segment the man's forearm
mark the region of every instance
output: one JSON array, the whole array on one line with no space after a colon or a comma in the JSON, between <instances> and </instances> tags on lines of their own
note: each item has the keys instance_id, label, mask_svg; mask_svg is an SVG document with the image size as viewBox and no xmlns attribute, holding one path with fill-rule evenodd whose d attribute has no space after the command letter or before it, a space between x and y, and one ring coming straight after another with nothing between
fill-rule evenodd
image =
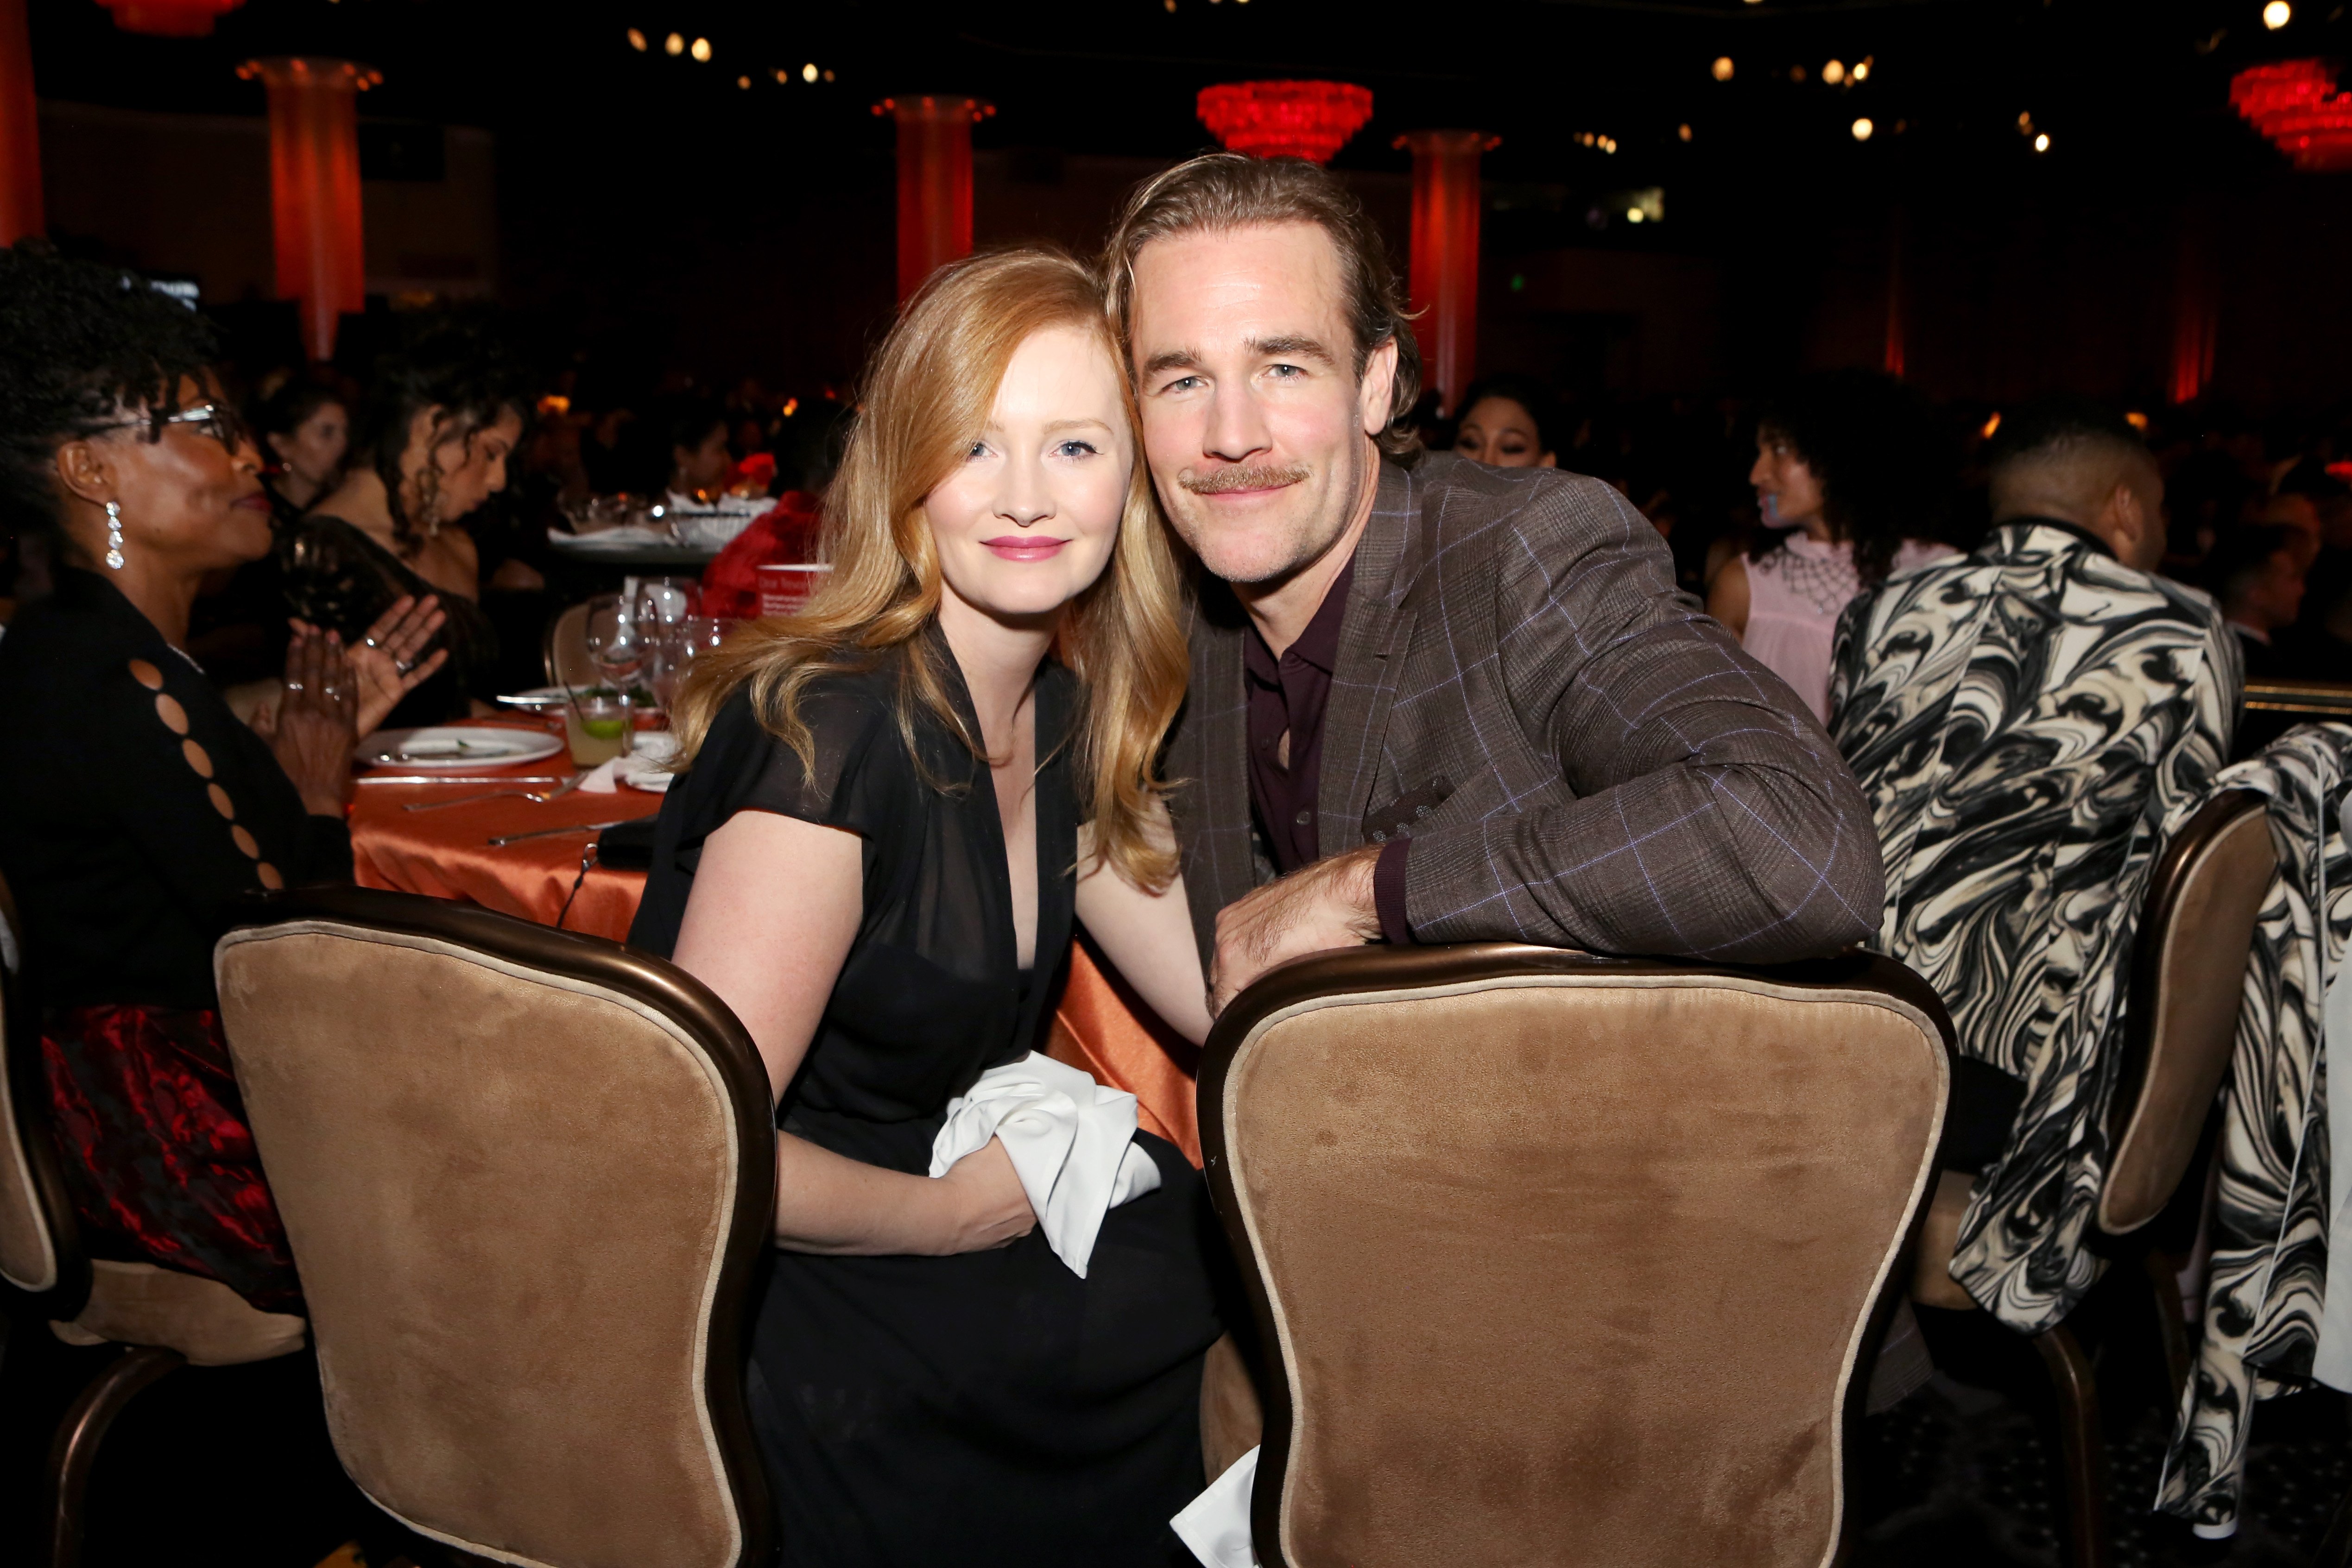
<instances>
[{"instance_id":1,"label":"man's forearm","mask_svg":"<svg viewBox=\"0 0 2352 1568\"><path fill-rule=\"evenodd\" d=\"M1849 777L1810 784L1781 769L1686 765L1660 770L1591 797L1416 836L1405 882L1409 919L1421 942L1508 940L1601 952L1766 963L1824 955L1874 935L1884 895L1883 862L1866 807Z\"/></svg>"}]
</instances>

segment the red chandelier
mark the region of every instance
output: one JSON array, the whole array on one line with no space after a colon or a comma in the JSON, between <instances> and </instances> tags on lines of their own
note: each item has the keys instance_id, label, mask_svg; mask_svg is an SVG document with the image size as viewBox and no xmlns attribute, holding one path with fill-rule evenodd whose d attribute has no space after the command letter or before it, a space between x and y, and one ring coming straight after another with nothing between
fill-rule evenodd
<instances>
[{"instance_id":1,"label":"red chandelier","mask_svg":"<svg viewBox=\"0 0 2352 1568\"><path fill-rule=\"evenodd\" d=\"M2301 169L2315 172L2352 171L2352 95L2336 90L2334 74L2322 60L2301 59L2250 68L2233 77L2231 92L2231 105Z\"/></svg>"},{"instance_id":2,"label":"red chandelier","mask_svg":"<svg viewBox=\"0 0 2352 1568\"><path fill-rule=\"evenodd\" d=\"M211 35L217 16L241 5L245 0L98 0L112 16L116 26L122 30L163 37L193 37Z\"/></svg>"},{"instance_id":3,"label":"red chandelier","mask_svg":"<svg viewBox=\"0 0 2352 1568\"><path fill-rule=\"evenodd\" d=\"M1370 119L1374 100L1369 89L1350 84L1315 80L1275 80L1220 84L1202 89L1195 105L1199 118L1225 148L1258 157L1296 156L1324 164Z\"/></svg>"}]
</instances>

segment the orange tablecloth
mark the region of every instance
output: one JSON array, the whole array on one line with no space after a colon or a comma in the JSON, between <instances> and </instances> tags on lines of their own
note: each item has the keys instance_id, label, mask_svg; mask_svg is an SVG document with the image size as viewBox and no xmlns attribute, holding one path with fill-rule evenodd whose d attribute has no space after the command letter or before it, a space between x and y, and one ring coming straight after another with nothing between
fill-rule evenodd
<instances>
[{"instance_id":1,"label":"orange tablecloth","mask_svg":"<svg viewBox=\"0 0 2352 1568\"><path fill-rule=\"evenodd\" d=\"M491 837L652 815L661 797L624 788L609 795L573 791L544 805L512 797L410 813L405 805L487 792L499 786L438 784L359 786L351 821L356 878L360 885L463 900L542 923L554 924L572 889L593 832L558 835L497 848L487 844ZM1072 954L1069 980L1056 1015L1048 1054L1138 1096L1139 1124L1180 1147L1197 1166L1202 1161L1193 1088L1199 1052L1164 1026L1081 942ZM623 942L645 887L644 872L591 868L562 924L567 929ZM568 756L499 770L468 770L468 776L560 774L571 768ZM530 727L531 719L497 720L508 727ZM551 785L516 785L542 792Z\"/></svg>"}]
</instances>

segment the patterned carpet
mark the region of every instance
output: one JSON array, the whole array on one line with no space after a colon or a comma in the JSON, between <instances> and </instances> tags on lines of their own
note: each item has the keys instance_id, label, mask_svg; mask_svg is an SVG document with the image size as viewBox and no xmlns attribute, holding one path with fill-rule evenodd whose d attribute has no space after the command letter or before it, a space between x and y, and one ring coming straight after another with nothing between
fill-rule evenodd
<instances>
[{"instance_id":1,"label":"patterned carpet","mask_svg":"<svg viewBox=\"0 0 2352 1568\"><path fill-rule=\"evenodd\" d=\"M2061 1568L2060 1516L2047 1445L2053 1440L2038 1361L2020 1344L1988 1335L1980 1320L1956 1334L1948 1324L1925 1323L1940 1364L1956 1369L1897 1407L1867 1422L1858 1459L1856 1568ZM2241 1530L2229 1542L2200 1542L2181 1521L2150 1510L2169 1433L2170 1411L2153 1376L2153 1346L2126 1338L2098 1353L2110 1454L2109 1511L2118 1568L2303 1568L2310 1563L2352 1478L2352 1431L2345 1396L2326 1389L2262 1404L2253 1422Z\"/></svg>"}]
</instances>

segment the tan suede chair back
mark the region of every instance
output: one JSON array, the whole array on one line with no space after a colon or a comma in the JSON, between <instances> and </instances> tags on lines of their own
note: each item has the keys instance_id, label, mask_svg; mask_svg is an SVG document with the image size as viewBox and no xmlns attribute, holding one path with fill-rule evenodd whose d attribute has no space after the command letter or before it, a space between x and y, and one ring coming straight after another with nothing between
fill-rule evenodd
<instances>
[{"instance_id":1,"label":"tan suede chair back","mask_svg":"<svg viewBox=\"0 0 2352 1568\"><path fill-rule=\"evenodd\" d=\"M1924 983L1884 958L1757 972L1622 961L1506 944L1352 952L1284 966L1234 1000L1208 1043L1202 1082L1203 1137L1213 1194L1244 1267L1270 1366L1253 1520L1259 1562L1304 1568L1382 1563L1818 1567L1838 1558L1846 1534L1846 1453L1939 1139L1950 1074L1948 1020Z\"/></svg>"},{"instance_id":2,"label":"tan suede chair back","mask_svg":"<svg viewBox=\"0 0 2352 1568\"><path fill-rule=\"evenodd\" d=\"M310 890L277 900L276 920L224 937L215 955L225 1030L256 1137L310 1304L331 1432L346 1471L375 1502L421 1532L484 1558L551 1568L732 1568L766 1560L773 1524L742 1404L746 1294L770 1239L775 1152L767 1079L751 1043L728 1008L683 971L615 944L420 897L349 890Z\"/></svg>"},{"instance_id":3,"label":"tan suede chair back","mask_svg":"<svg viewBox=\"0 0 2352 1568\"><path fill-rule=\"evenodd\" d=\"M71 1318L81 1308L89 1289L89 1267L79 1247L77 1227L48 1137L40 1049L21 971L24 932L10 889L0 881L0 1281L27 1298L27 1315Z\"/></svg>"},{"instance_id":4,"label":"tan suede chair back","mask_svg":"<svg viewBox=\"0 0 2352 1568\"><path fill-rule=\"evenodd\" d=\"M2229 791L2210 801L2175 835L2152 873L2136 942L2122 1072L2108 1111L2112 1160L2096 1215L2100 1228L2112 1235L2126 1234L2154 1220L2170 1200L2192 1159L2231 1058L2257 917L2277 867L2263 796L2250 791Z\"/></svg>"},{"instance_id":5,"label":"tan suede chair back","mask_svg":"<svg viewBox=\"0 0 2352 1568\"><path fill-rule=\"evenodd\" d=\"M585 640L589 606L585 602L564 608L549 624L543 645L543 664L549 684L576 688L596 686L606 679L596 665Z\"/></svg>"}]
</instances>

